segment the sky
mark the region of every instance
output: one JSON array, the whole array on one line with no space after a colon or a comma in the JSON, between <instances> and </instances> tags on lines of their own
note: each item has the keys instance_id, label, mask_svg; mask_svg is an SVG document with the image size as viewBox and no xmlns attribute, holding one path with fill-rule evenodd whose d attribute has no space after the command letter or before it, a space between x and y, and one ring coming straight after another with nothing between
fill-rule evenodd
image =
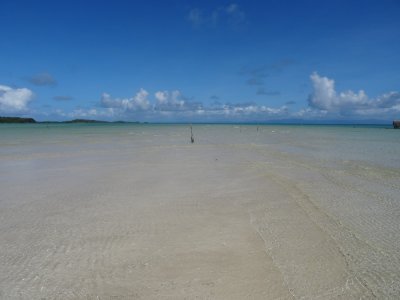
<instances>
[{"instance_id":1,"label":"sky","mask_svg":"<svg viewBox=\"0 0 400 300\"><path fill-rule=\"evenodd\" d=\"M400 0L340 0L200 1L75 1L35 1L1 0L0 19L0 116L33 117L37 120L66 120L78 118L115 121L184 122L365 122L388 123L400 117Z\"/></svg>"}]
</instances>

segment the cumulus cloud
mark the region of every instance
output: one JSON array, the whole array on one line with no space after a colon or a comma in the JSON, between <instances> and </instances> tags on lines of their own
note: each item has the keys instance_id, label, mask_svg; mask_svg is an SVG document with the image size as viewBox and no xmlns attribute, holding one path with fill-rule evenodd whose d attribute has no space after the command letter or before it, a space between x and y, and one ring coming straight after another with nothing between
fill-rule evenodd
<instances>
[{"instance_id":1,"label":"cumulus cloud","mask_svg":"<svg viewBox=\"0 0 400 300\"><path fill-rule=\"evenodd\" d=\"M155 93L156 103L156 109L161 110L181 110L185 109L187 105L186 104L184 98L179 90L175 90L171 92L167 91L159 91Z\"/></svg>"},{"instance_id":2,"label":"cumulus cloud","mask_svg":"<svg viewBox=\"0 0 400 300\"><path fill-rule=\"evenodd\" d=\"M272 108L264 105L250 104L236 104L232 106L226 105L224 105L224 111L226 114L233 115L243 114L246 115L252 115L273 116L286 116L288 113L288 109L286 106L282 106L278 108Z\"/></svg>"},{"instance_id":3,"label":"cumulus cloud","mask_svg":"<svg viewBox=\"0 0 400 300\"><path fill-rule=\"evenodd\" d=\"M389 92L378 97L376 100L375 106L383 109L388 108L393 108L397 110L399 110L400 102L400 93L398 92Z\"/></svg>"},{"instance_id":4,"label":"cumulus cloud","mask_svg":"<svg viewBox=\"0 0 400 300\"><path fill-rule=\"evenodd\" d=\"M298 111L293 113L292 116L296 118L305 119L320 119L326 117L328 114L329 113L325 110L321 110L313 109L309 107L305 108L303 108Z\"/></svg>"},{"instance_id":5,"label":"cumulus cloud","mask_svg":"<svg viewBox=\"0 0 400 300\"><path fill-rule=\"evenodd\" d=\"M373 116L378 117L393 114L400 112L400 92L390 92L375 98L369 98L363 90L356 92L350 90L338 93L335 89L335 81L326 77L321 76L314 72L310 77L313 87L313 91L308 99L309 108L325 112L325 114L354 117L355 116Z\"/></svg>"},{"instance_id":6,"label":"cumulus cloud","mask_svg":"<svg viewBox=\"0 0 400 300\"><path fill-rule=\"evenodd\" d=\"M321 77L315 72L310 76L313 86L313 91L308 100L310 107L316 108L321 110L334 111L340 110L344 108L348 109L366 106L369 104L369 100L363 89L356 93L352 91L342 92L338 94L335 89L335 84L334 80L326 77Z\"/></svg>"},{"instance_id":7,"label":"cumulus cloud","mask_svg":"<svg viewBox=\"0 0 400 300\"><path fill-rule=\"evenodd\" d=\"M150 95L146 90L140 89L132 98L115 98L107 93L102 93L99 105L93 108L80 108L70 112L57 111L58 115L64 118L91 118L115 120L154 121L185 121L194 122L198 121L225 122L261 122L285 120L323 121L328 120L352 121L357 120L387 120L400 115L400 92L388 92L372 99L362 90L357 92L351 91L336 91L334 80L314 72L310 76L312 84L312 91L308 98L308 106L295 111L292 110L294 104L299 103L294 101L286 101L284 105L273 107L252 102L238 103L224 103L220 100L209 103L196 102L191 98L185 97L181 90L160 90ZM0 86L0 111L20 111L25 109L33 94L29 89L15 89L5 86ZM287 62L268 67L253 69L251 73L261 78L275 68L282 68ZM268 91L262 86L257 89L257 94L268 95L278 95L278 92ZM211 99L216 100L220 97L213 95ZM64 100L62 95L59 100Z\"/></svg>"},{"instance_id":8,"label":"cumulus cloud","mask_svg":"<svg viewBox=\"0 0 400 300\"><path fill-rule=\"evenodd\" d=\"M131 98L122 98L124 99L116 98L112 98L108 93L103 93L101 99L101 105L106 108L112 108L119 109L123 111L144 111L150 109L150 103L147 98L149 94L147 91L141 88L136 95Z\"/></svg>"},{"instance_id":9,"label":"cumulus cloud","mask_svg":"<svg viewBox=\"0 0 400 300\"><path fill-rule=\"evenodd\" d=\"M231 121L265 121L271 119L278 119L287 116L289 112L286 106L276 108L272 108L264 105L259 105L255 103L238 103L234 104L226 103L214 103L213 105L200 107L196 109L187 111L185 112L184 116L193 118L200 117L206 120Z\"/></svg>"},{"instance_id":10,"label":"cumulus cloud","mask_svg":"<svg viewBox=\"0 0 400 300\"><path fill-rule=\"evenodd\" d=\"M134 98L112 98L108 93L103 93L100 100L101 108L92 110L86 109L82 109L74 111L73 116L78 117L102 116L110 118L143 120L158 121L164 120L177 121L194 120L231 121L250 121L254 118L256 120L266 120L269 118L287 117L289 112L286 106L275 108L270 107L253 103L244 103L234 104L214 102L208 105L194 101L184 96L180 90L161 90L154 93L153 104L148 99L149 94L145 90L141 89Z\"/></svg>"},{"instance_id":11,"label":"cumulus cloud","mask_svg":"<svg viewBox=\"0 0 400 300\"><path fill-rule=\"evenodd\" d=\"M28 78L28 81L33 84L39 86L54 86L58 83L57 82L53 76L51 74L47 73L38 73Z\"/></svg>"},{"instance_id":12,"label":"cumulus cloud","mask_svg":"<svg viewBox=\"0 0 400 300\"><path fill-rule=\"evenodd\" d=\"M113 108L100 109L92 108L88 109L84 109L80 108L81 109L76 109L69 113L64 113L61 111L58 112L63 116L71 118L109 118L114 116L115 115L114 110Z\"/></svg>"},{"instance_id":13,"label":"cumulus cloud","mask_svg":"<svg viewBox=\"0 0 400 300\"><path fill-rule=\"evenodd\" d=\"M0 112L17 112L26 111L28 103L32 100L33 95L32 91L26 88L12 88L4 85L0 85Z\"/></svg>"},{"instance_id":14,"label":"cumulus cloud","mask_svg":"<svg viewBox=\"0 0 400 300\"><path fill-rule=\"evenodd\" d=\"M160 90L151 95L144 89L140 89L135 96L128 98L113 98L108 93L103 93L100 100L101 107L89 109L78 109L66 115L70 117L102 117L112 119L160 121L261 121L299 119L306 120L358 120L383 119L400 114L400 92L389 92L375 98L371 98L362 90L355 92L350 90L341 92L336 91L334 80L320 75L315 72L310 75L313 89L308 99L308 106L297 111L291 111L290 107L297 102L288 101L282 106L274 107L250 102L244 103L223 103L215 101L210 104L204 104L185 97L180 90ZM260 87L257 91L262 94L273 94Z\"/></svg>"}]
</instances>

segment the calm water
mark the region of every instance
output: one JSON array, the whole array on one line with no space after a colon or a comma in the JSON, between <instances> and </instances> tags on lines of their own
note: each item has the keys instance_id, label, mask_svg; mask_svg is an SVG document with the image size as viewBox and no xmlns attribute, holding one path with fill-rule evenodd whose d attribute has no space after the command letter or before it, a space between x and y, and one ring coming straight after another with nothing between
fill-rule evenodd
<instances>
[{"instance_id":1,"label":"calm water","mask_svg":"<svg viewBox=\"0 0 400 300\"><path fill-rule=\"evenodd\" d=\"M249 144L264 145L270 149L311 159L334 163L351 161L368 164L385 168L396 169L400 168L400 130L394 130L387 126L370 126L294 125L194 125L193 130L196 144ZM100 151L109 148L115 149L119 148L124 149L128 147L156 146L160 144L181 145L190 143L190 130L188 125L148 125L126 124L28 124L0 124L0 161L28 158L33 154L40 154L44 155L48 152L66 153L77 150L78 144L80 150L85 149L93 151Z\"/></svg>"},{"instance_id":2,"label":"calm water","mask_svg":"<svg viewBox=\"0 0 400 300\"><path fill-rule=\"evenodd\" d=\"M249 247L254 236L246 234L242 244L235 244L235 236L249 226L265 244L255 239L263 257L254 261L256 266L264 266L266 252L284 278L287 286L305 299L362 299L399 299L400 290L400 131L379 126L221 125L193 125L195 144L190 145L190 127L185 125L92 124L0 125L0 265L4 266L0 276L0 295L8 299L39 299L46 295L51 299L85 299L90 295L133 295L138 291L151 298L149 293L160 289L159 270L171 270L170 261L176 259L176 274L200 257L201 264L192 266L210 267L210 261L216 262L215 287L224 282L218 279L232 271L232 261L225 260L229 252L239 258L238 284L222 288L224 292L236 287L242 292L244 284L242 270L249 271L246 259L255 254ZM187 286L187 275L182 275L183 281L175 287L180 294ZM275 283L269 285L261 278L261 289L273 290ZM182 253L195 254L181 264ZM201 273L190 271L195 283ZM213 286L199 287L200 292L209 291ZM145 288L131 285L143 281ZM204 278L209 279L211 272L203 272ZM138 260L147 263L136 267ZM222 255L210 260L216 252ZM170 280L171 272L163 275ZM271 276L269 268L264 276Z\"/></svg>"}]
</instances>

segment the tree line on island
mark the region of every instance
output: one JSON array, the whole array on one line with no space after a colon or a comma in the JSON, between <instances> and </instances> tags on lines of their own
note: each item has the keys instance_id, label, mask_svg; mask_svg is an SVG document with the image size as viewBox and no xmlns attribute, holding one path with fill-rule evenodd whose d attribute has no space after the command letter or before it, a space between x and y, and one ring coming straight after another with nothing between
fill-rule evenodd
<instances>
[{"instance_id":1,"label":"tree line on island","mask_svg":"<svg viewBox=\"0 0 400 300\"><path fill-rule=\"evenodd\" d=\"M45 124L49 124L56 123L54 124L63 123L134 123L138 124L141 122L114 121L112 122L99 120L83 119L76 119L64 121L36 121L36 120L32 118L12 117L1 117L0 115L0 123L28 123ZM148 122L143 122L146 123Z\"/></svg>"}]
</instances>

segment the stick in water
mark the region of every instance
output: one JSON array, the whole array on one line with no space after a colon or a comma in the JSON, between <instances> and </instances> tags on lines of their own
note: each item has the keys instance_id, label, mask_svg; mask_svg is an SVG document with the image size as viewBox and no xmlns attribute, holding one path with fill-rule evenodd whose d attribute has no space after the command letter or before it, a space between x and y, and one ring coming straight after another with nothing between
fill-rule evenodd
<instances>
[{"instance_id":1,"label":"stick in water","mask_svg":"<svg viewBox=\"0 0 400 300\"><path fill-rule=\"evenodd\" d=\"M191 143L194 143L193 131L192 130L192 125L190 125L191 135Z\"/></svg>"}]
</instances>

